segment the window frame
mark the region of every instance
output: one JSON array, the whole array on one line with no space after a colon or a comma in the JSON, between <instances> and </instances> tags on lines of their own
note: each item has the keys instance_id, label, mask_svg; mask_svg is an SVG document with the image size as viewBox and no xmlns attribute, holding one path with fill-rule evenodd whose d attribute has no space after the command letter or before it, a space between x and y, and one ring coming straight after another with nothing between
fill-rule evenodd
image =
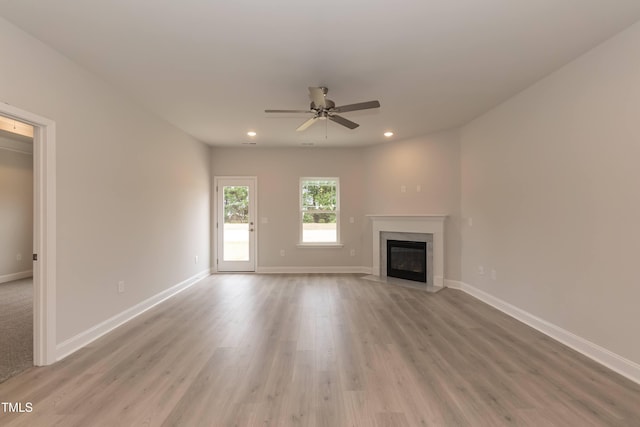
<instances>
[{"instance_id":1,"label":"window frame","mask_svg":"<svg viewBox=\"0 0 640 427\"><path fill-rule=\"evenodd\" d=\"M299 217L299 240L298 247L343 247L341 242L340 211L340 181L339 177L300 177L298 191L299 201L298 205ZM336 242L305 242L303 239L303 221L305 213L328 213L335 214L336 218ZM336 190L336 206L335 210L325 210L305 211L303 204L303 192L304 184L310 181L334 181Z\"/></svg>"}]
</instances>

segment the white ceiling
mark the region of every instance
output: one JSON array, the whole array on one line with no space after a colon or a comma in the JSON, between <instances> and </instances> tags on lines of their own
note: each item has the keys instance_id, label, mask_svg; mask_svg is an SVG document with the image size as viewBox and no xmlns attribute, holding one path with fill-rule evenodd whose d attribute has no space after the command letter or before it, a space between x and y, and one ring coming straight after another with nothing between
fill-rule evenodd
<instances>
[{"instance_id":1,"label":"white ceiling","mask_svg":"<svg viewBox=\"0 0 640 427\"><path fill-rule=\"evenodd\" d=\"M246 144L249 129L258 132L255 142L261 146L313 144L317 146L355 146L382 142L385 129L396 131L395 139L403 139L459 126L520 91L582 53L640 19L640 0L325 0L320 2L297 0L106 0L0 0L0 15L110 82L168 121L202 141L218 146ZM306 119L306 115L266 115L264 109L307 109L309 105L307 86L328 86L330 98L339 105L379 99L381 109L344 113L345 117L362 125L353 131L330 122L318 122L303 134L294 129Z\"/></svg>"}]
</instances>

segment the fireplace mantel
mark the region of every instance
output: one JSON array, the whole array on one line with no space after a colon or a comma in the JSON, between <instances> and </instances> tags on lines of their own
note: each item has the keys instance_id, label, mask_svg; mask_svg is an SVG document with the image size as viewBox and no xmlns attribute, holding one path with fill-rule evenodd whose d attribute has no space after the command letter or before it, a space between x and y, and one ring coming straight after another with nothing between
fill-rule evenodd
<instances>
[{"instance_id":1,"label":"fireplace mantel","mask_svg":"<svg viewBox=\"0 0 640 427\"><path fill-rule=\"evenodd\" d=\"M381 267L380 240L380 232L386 232L413 233L424 233L433 235L433 285L436 288L442 288L444 283L444 225L447 215L393 215L371 214L366 216L372 220L373 244L372 274L378 276L382 276L386 275L386 265ZM380 271L384 267L385 272Z\"/></svg>"}]
</instances>

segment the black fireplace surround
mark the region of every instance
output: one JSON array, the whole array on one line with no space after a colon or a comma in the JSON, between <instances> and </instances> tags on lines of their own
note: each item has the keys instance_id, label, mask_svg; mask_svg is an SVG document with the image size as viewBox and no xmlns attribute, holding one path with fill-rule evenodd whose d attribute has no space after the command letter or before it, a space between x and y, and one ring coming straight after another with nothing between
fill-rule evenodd
<instances>
[{"instance_id":1,"label":"black fireplace surround","mask_svg":"<svg viewBox=\"0 0 640 427\"><path fill-rule=\"evenodd\" d=\"M426 257L427 246L426 242L387 240L387 276L420 282L427 283L427 272Z\"/></svg>"}]
</instances>

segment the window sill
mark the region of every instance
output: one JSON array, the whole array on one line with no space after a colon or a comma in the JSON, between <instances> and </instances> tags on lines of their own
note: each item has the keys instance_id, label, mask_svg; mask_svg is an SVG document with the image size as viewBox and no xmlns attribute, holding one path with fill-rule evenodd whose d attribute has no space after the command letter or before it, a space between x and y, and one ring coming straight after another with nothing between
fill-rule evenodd
<instances>
[{"instance_id":1,"label":"window sill","mask_svg":"<svg viewBox=\"0 0 640 427\"><path fill-rule=\"evenodd\" d=\"M299 243L296 247L303 248L343 248L344 246L343 244L337 243Z\"/></svg>"}]
</instances>

